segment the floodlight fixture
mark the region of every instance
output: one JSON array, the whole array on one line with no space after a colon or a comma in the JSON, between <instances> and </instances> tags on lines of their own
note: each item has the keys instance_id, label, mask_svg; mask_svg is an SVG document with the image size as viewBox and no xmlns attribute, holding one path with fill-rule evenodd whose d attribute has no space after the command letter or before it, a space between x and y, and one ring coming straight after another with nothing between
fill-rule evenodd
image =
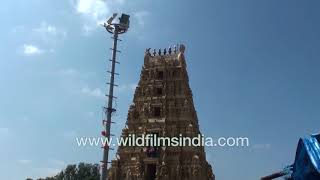
<instances>
[{"instance_id":1,"label":"floodlight fixture","mask_svg":"<svg viewBox=\"0 0 320 180\"><path fill-rule=\"evenodd\" d=\"M107 24L112 24L112 22L114 19L115 17L116 19L117 13L114 13L112 17L111 17L107 20Z\"/></svg>"},{"instance_id":2,"label":"floodlight fixture","mask_svg":"<svg viewBox=\"0 0 320 180\"><path fill-rule=\"evenodd\" d=\"M120 22L120 26L121 25L124 27L128 28L130 23L130 19L129 21L130 16L126 14L122 14L120 18L119 17Z\"/></svg>"},{"instance_id":3,"label":"floodlight fixture","mask_svg":"<svg viewBox=\"0 0 320 180\"><path fill-rule=\"evenodd\" d=\"M120 18L119 17L119 22L114 22L115 17L116 19L117 13L114 13L112 17L111 17L106 21L108 22L103 24L103 25L109 33L114 34L116 33L119 34L125 33L128 29L129 28L130 20L129 21L130 16L126 14L122 14Z\"/></svg>"}]
</instances>

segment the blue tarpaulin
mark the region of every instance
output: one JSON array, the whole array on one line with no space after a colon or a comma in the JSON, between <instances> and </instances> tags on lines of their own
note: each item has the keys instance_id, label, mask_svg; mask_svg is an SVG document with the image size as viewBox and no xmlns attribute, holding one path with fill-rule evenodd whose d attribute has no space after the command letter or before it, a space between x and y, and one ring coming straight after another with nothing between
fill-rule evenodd
<instances>
[{"instance_id":1,"label":"blue tarpaulin","mask_svg":"<svg viewBox=\"0 0 320 180\"><path fill-rule=\"evenodd\" d=\"M293 171L291 176L293 180L320 180L320 134L315 134L317 135L313 135L306 138L301 138L299 141L296 153L295 162L294 162L292 171Z\"/></svg>"}]
</instances>

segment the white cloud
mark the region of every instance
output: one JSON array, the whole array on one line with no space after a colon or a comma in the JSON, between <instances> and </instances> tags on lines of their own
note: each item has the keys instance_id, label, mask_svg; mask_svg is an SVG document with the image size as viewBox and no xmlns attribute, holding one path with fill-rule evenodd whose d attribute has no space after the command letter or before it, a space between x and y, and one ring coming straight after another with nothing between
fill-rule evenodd
<instances>
[{"instance_id":1,"label":"white cloud","mask_svg":"<svg viewBox=\"0 0 320 180\"><path fill-rule=\"evenodd\" d=\"M22 160L18 160L18 163L25 165L25 164L29 164L33 161L26 159L20 159Z\"/></svg>"},{"instance_id":2,"label":"white cloud","mask_svg":"<svg viewBox=\"0 0 320 180\"><path fill-rule=\"evenodd\" d=\"M85 35L90 35L90 33L98 27L99 23L105 19L109 13L109 7L106 1L102 0L75 0L74 3L74 7L77 13L83 16L84 22L82 27L82 31L83 29Z\"/></svg>"},{"instance_id":3,"label":"white cloud","mask_svg":"<svg viewBox=\"0 0 320 180\"><path fill-rule=\"evenodd\" d=\"M26 55L32 55L43 54L41 53L45 52L36 46L31 44L24 44L23 47L23 53Z\"/></svg>"},{"instance_id":4,"label":"white cloud","mask_svg":"<svg viewBox=\"0 0 320 180\"><path fill-rule=\"evenodd\" d=\"M105 97L105 96L101 89L99 88L90 89L89 87L85 87L81 89L81 91L82 93L87 95L90 96L101 98Z\"/></svg>"},{"instance_id":5,"label":"white cloud","mask_svg":"<svg viewBox=\"0 0 320 180\"><path fill-rule=\"evenodd\" d=\"M99 27L102 22L105 22L106 18L108 18L115 12L111 12L110 9L114 10L117 9L125 4L126 0L108 0L110 1L104 0L72 0L73 8L75 9L76 13L80 14L83 18L84 22L83 21L83 26L82 28L85 34L86 35L90 35L91 32L95 30Z\"/></svg>"},{"instance_id":6,"label":"white cloud","mask_svg":"<svg viewBox=\"0 0 320 180\"><path fill-rule=\"evenodd\" d=\"M144 27L145 23L145 21L146 17L150 14L149 13L148 11L138 11L140 12L135 12L134 15L135 19L136 17L137 22L140 26Z\"/></svg>"},{"instance_id":7,"label":"white cloud","mask_svg":"<svg viewBox=\"0 0 320 180\"><path fill-rule=\"evenodd\" d=\"M76 3L76 11L79 13L87 16L94 19L95 20L97 20L102 17L103 17L104 19L108 12L109 14L109 9L105 1L101 0L77 0Z\"/></svg>"},{"instance_id":8,"label":"white cloud","mask_svg":"<svg viewBox=\"0 0 320 180\"><path fill-rule=\"evenodd\" d=\"M51 47L54 46L60 40L65 38L68 32L64 30L56 27L55 26L50 24L45 21L44 21L39 25L41 26L31 29L27 29L23 26L18 26L13 29L13 32L16 33L20 32L20 31L25 34L30 34L33 38L35 40L39 42L40 42L46 46L50 46L49 47L48 49L41 49L37 46L32 44L24 44L23 47L23 53L26 55L34 55L41 54L45 52L54 53L55 49Z\"/></svg>"},{"instance_id":9,"label":"white cloud","mask_svg":"<svg viewBox=\"0 0 320 180\"><path fill-rule=\"evenodd\" d=\"M56 27L52 25L45 23L47 22L42 22L40 27L38 28L33 29L35 32L44 33L55 35L58 33L56 32L58 32Z\"/></svg>"},{"instance_id":10,"label":"white cloud","mask_svg":"<svg viewBox=\"0 0 320 180\"><path fill-rule=\"evenodd\" d=\"M32 31L38 34L39 34L43 41L47 42L48 43L53 43L57 41L58 39L62 39L66 37L67 33L65 30L61 29L59 29L53 25L50 24L45 21L43 21L40 26L40 27L32 29L34 30Z\"/></svg>"},{"instance_id":11,"label":"white cloud","mask_svg":"<svg viewBox=\"0 0 320 180\"><path fill-rule=\"evenodd\" d=\"M150 15L149 11L143 10L141 11L137 11L133 13L132 20L133 26L136 27L130 30L138 40L146 40L145 31L145 25L147 24L148 18Z\"/></svg>"}]
</instances>

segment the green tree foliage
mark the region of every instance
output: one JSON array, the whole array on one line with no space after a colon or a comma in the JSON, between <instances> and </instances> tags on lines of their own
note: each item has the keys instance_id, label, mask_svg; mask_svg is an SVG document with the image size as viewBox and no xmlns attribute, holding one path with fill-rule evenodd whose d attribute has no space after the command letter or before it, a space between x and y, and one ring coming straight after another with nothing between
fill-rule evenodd
<instances>
[{"instance_id":1,"label":"green tree foliage","mask_svg":"<svg viewBox=\"0 0 320 180\"><path fill-rule=\"evenodd\" d=\"M36 180L99 180L100 175L99 171L99 167L98 164L79 163L78 165L68 165L65 170L63 170L55 176L53 177L40 178ZM28 178L25 180L32 180L34 179Z\"/></svg>"}]
</instances>

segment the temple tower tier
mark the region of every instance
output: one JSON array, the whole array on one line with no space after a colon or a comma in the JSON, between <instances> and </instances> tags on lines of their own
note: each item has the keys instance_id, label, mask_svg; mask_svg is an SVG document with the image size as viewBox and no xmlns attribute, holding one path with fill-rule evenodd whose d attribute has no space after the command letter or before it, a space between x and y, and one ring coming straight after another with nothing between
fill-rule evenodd
<instances>
[{"instance_id":1,"label":"temple tower tier","mask_svg":"<svg viewBox=\"0 0 320 180\"><path fill-rule=\"evenodd\" d=\"M193 101L192 92L189 86L189 80L186 68L186 63L184 54L185 48L184 44L177 47L160 50L154 50L150 53L150 48L146 50L142 69L139 82L134 94L133 102L129 109L125 128L122 131L122 138L135 136L140 137L147 134L151 134L157 137L195 137L201 135L197 115ZM111 166L108 170L108 180L215 180L211 165L207 162L203 146L154 146L150 145L145 147L133 146L119 146L116 159L111 162Z\"/></svg>"}]
</instances>

